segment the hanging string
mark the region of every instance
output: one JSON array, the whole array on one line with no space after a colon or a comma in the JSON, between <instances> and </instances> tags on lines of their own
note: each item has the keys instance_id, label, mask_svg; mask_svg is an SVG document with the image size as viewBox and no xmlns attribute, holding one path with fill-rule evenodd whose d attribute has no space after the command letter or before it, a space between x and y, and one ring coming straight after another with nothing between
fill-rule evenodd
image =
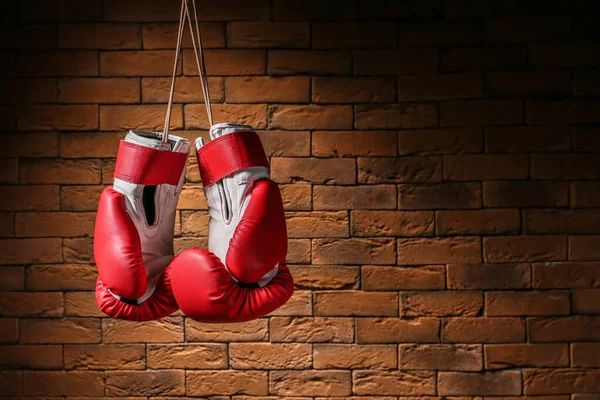
<instances>
[{"instance_id":1,"label":"hanging string","mask_svg":"<svg viewBox=\"0 0 600 400\"><path fill-rule=\"evenodd\" d=\"M212 109L204 59L204 56L200 33L195 0L191 0L195 22L195 28L196 32L194 32L194 26L191 21L190 14L190 10L187 3L188 0L182 0L179 23L175 58L172 78L167 110L164 127L163 142L167 142L174 95L175 83L180 52L181 48L186 16L190 27L193 49L201 82L201 86L210 126L213 125Z\"/></svg>"}]
</instances>

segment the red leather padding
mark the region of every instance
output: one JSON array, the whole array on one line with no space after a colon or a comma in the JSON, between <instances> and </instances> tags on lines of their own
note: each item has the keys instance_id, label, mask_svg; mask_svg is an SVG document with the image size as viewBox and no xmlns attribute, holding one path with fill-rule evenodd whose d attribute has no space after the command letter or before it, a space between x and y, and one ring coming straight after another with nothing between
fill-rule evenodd
<instances>
[{"instance_id":1,"label":"red leather padding","mask_svg":"<svg viewBox=\"0 0 600 400\"><path fill-rule=\"evenodd\" d=\"M129 182L146 185L157 185L164 184L177 185L184 169L188 154L184 153L154 149L121 140L119 148L114 173L114 177Z\"/></svg>"},{"instance_id":2,"label":"red leather padding","mask_svg":"<svg viewBox=\"0 0 600 400\"><path fill-rule=\"evenodd\" d=\"M197 158L201 177L204 186L206 187L234 173L247 168L256 166L269 167L268 161L258 135L254 132L248 131L241 131L227 134L214 139L203 146L197 151Z\"/></svg>"}]
</instances>

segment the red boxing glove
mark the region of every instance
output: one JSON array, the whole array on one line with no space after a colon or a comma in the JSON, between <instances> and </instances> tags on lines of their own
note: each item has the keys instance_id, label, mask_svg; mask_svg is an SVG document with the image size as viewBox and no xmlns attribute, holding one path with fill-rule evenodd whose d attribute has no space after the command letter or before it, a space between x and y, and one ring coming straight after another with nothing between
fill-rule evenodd
<instances>
[{"instance_id":1,"label":"red boxing glove","mask_svg":"<svg viewBox=\"0 0 600 400\"><path fill-rule=\"evenodd\" d=\"M130 131L119 147L114 176L114 185L105 189L100 198L95 227L94 254L99 274L96 287L96 301L103 312L112 317L135 321L146 321L158 319L173 313L178 307L171 289L169 264L173 258L173 235L177 201L184 181L184 172L190 147L188 139L170 135L167 144L161 141L162 133L139 131Z\"/></svg>"},{"instance_id":2,"label":"red boxing glove","mask_svg":"<svg viewBox=\"0 0 600 400\"><path fill-rule=\"evenodd\" d=\"M196 142L198 163L210 214L209 231L209 251L201 249L188 249L175 258L172 263L171 280L174 294L181 309L186 315L196 320L206 322L238 322L251 320L266 315L284 304L292 296L294 289L293 279L285 263L287 252L287 232L282 199L277 185L269 179L268 161L257 134L249 126L225 123L213 126L210 131L211 141L205 145L200 137Z\"/></svg>"}]
</instances>

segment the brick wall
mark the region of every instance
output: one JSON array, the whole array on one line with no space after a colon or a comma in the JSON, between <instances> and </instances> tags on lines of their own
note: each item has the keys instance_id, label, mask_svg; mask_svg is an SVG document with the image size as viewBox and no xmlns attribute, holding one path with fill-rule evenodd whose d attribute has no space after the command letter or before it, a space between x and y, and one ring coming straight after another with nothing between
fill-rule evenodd
<instances>
[{"instance_id":1,"label":"brick wall","mask_svg":"<svg viewBox=\"0 0 600 400\"><path fill-rule=\"evenodd\" d=\"M216 122L243 122L257 127L271 160L273 179L280 184L288 216L289 262L298 289L291 301L269 317L244 324L222 325L199 324L179 314L156 322L135 324L103 317L94 301L93 227L99 192L111 182L118 141L129 128L161 129L174 53L178 0L8 1L0 5L6 30L1 43L0 237L0 396L45 398L126 397L131 399L217 396L217 400L298 399L370 395L372 400L392 400L412 396L514 399L521 396L538 400L592 400L600 393L600 71L599 21L583 1L493 1L446 0L400 1L198 1ZM187 31L171 124L177 133L193 139L208 128ZM196 166L192 161L178 209L176 251L207 244L207 210Z\"/></svg>"}]
</instances>

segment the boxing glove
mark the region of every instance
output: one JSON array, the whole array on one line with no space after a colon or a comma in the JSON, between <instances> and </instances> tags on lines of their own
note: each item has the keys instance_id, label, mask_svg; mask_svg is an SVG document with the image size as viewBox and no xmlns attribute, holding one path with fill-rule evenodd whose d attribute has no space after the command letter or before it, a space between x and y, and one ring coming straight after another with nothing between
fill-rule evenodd
<instances>
[{"instance_id":1,"label":"boxing glove","mask_svg":"<svg viewBox=\"0 0 600 400\"><path fill-rule=\"evenodd\" d=\"M174 256L173 242L174 228L177 201L184 182L184 173L190 146L188 139L170 135L168 143L162 141L162 133L131 130L120 144L114 172L114 184L103 191L100 198L96 221L94 243L94 254L99 275L96 286L96 301L102 311L108 315L116 318L137 321L146 321L158 319L173 313L178 307L171 289L169 264Z\"/></svg>"},{"instance_id":2,"label":"boxing glove","mask_svg":"<svg viewBox=\"0 0 600 400\"><path fill-rule=\"evenodd\" d=\"M182 311L193 319L204 322L238 322L251 320L266 315L285 303L293 294L294 286L292 277L286 265L287 243L287 232L282 200L277 184L269 179L268 161L258 135L249 126L225 123L212 126L210 133L211 141L204 145L202 138L196 140L197 158L210 215L208 249L188 249L173 259L171 276L174 295Z\"/></svg>"}]
</instances>

